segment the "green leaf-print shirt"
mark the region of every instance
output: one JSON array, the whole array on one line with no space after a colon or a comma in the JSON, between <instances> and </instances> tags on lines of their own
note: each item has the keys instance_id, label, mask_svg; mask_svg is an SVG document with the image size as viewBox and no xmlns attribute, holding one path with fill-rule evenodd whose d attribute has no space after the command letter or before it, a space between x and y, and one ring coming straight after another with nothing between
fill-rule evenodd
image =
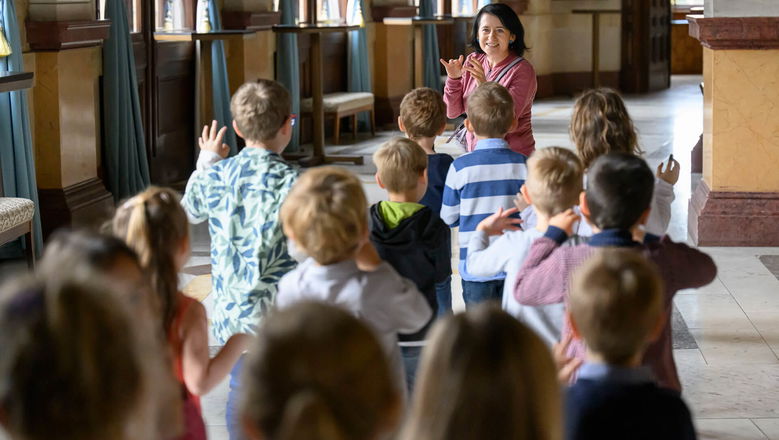
<instances>
[{"instance_id":1,"label":"green leaf-print shirt","mask_svg":"<svg viewBox=\"0 0 779 440\"><path fill-rule=\"evenodd\" d=\"M209 168L204 162L213 162L220 159L213 153L202 151L198 161L198 168L190 178L182 203L192 222L208 221L211 244L212 283L214 299L214 308L211 323L215 337L223 344L235 333L244 332L253 333L261 318L274 304L279 278L295 267L295 262L287 253L286 239L282 232L279 216L280 207L298 175L298 170L276 154L260 148L244 148L238 155L219 162Z\"/></svg>"}]
</instances>

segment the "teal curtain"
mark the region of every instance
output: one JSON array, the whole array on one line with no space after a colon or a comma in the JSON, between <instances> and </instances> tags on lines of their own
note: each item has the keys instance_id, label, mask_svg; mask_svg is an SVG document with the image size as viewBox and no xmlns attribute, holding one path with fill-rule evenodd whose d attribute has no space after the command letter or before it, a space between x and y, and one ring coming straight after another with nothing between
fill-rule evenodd
<instances>
[{"instance_id":1,"label":"teal curtain","mask_svg":"<svg viewBox=\"0 0 779 440\"><path fill-rule=\"evenodd\" d=\"M439 60L440 56L436 29L436 25L423 25L424 45L424 85L440 92L444 91L441 79L440 65ZM420 0L419 15L426 18L432 18L434 15L434 0Z\"/></svg>"},{"instance_id":2,"label":"teal curtain","mask_svg":"<svg viewBox=\"0 0 779 440\"><path fill-rule=\"evenodd\" d=\"M130 37L126 6L124 0L106 0L105 18L112 20L108 39L103 44L103 82L102 104L104 133L103 158L106 171L106 182L116 201L129 197L141 191L150 184L149 172L137 85L135 60Z\"/></svg>"},{"instance_id":3,"label":"teal curtain","mask_svg":"<svg viewBox=\"0 0 779 440\"><path fill-rule=\"evenodd\" d=\"M365 0L354 0L353 6L348 17L348 23L361 25L360 29L349 32L349 41L347 90L350 92L372 92L371 79L371 75L369 63L369 55L367 47L367 41L366 30L364 26L365 20ZM368 130L369 120L369 114L365 112L361 112L357 117L359 130Z\"/></svg>"},{"instance_id":4,"label":"teal curtain","mask_svg":"<svg viewBox=\"0 0 779 440\"><path fill-rule=\"evenodd\" d=\"M0 92L0 162L2 166L2 183L5 196L31 199L35 204L34 229L34 242L38 254L42 248L42 242L39 206L27 95L27 91ZM12 49L12 54L6 57L0 58L0 71L24 71L20 34L15 8L13 0L0 0L1 22L5 35ZM3 254L21 255L22 240L19 240L4 250Z\"/></svg>"},{"instance_id":5,"label":"teal curtain","mask_svg":"<svg viewBox=\"0 0 779 440\"><path fill-rule=\"evenodd\" d=\"M298 50L298 39L296 34L286 33L277 34L276 70L277 80L285 86L290 91L292 102L292 113L299 114L300 110L300 70ZM298 2L291 0L280 0L281 19L281 23L287 25L294 25L296 16L295 5ZM291 141L287 148L287 151L299 151L299 130L300 124L296 124L293 128L293 133Z\"/></svg>"},{"instance_id":6,"label":"teal curtain","mask_svg":"<svg viewBox=\"0 0 779 440\"><path fill-rule=\"evenodd\" d=\"M233 155L237 153L237 144L236 135L232 127L232 118L230 110L230 101L231 99L224 45L224 41L214 41L205 44L210 44L211 48L212 90L212 104L215 118L220 126L228 126L223 142L230 146L230 154ZM222 29L220 14L215 0L208 0L208 7L209 20L213 31L221 31Z\"/></svg>"}]
</instances>

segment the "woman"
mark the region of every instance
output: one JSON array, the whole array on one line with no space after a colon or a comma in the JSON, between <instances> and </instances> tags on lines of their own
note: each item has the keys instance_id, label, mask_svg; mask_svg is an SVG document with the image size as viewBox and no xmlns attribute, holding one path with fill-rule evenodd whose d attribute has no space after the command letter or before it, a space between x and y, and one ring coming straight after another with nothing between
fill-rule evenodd
<instances>
[{"instance_id":1,"label":"woman","mask_svg":"<svg viewBox=\"0 0 779 440\"><path fill-rule=\"evenodd\" d=\"M440 60L446 69L448 75L444 91L444 100L447 105L447 117L455 118L464 113L468 96L481 84L487 81L496 81L508 89L514 100L517 122L516 127L505 137L512 150L529 156L534 150L535 144L531 123L531 109L537 86L536 74L531 64L522 57L527 48L524 41L524 29L515 12L507 5L499 3L485 5L478 13L474 21L471 44L476 51L463 60L462 54L458 59ZM476 143L473 133L467 133L466 140L468 151L472 151Z\"/></svg>"}]
</instances>

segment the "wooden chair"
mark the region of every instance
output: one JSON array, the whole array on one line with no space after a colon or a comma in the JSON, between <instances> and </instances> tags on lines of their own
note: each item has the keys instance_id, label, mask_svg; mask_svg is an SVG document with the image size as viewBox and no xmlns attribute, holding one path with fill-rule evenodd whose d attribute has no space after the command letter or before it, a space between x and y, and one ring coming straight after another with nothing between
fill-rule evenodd
<instances>
[{"instance_id":1,"label":"wooden chair","mask_svg":"<svg viewBox=\"0 0 779 440\"><path fill-rule=\"evenodd\" d=\"M26 260L29 268L34 270L35 262L35 252L33 236L33 220L35 209L35 205L31 200L22 198L3 197L3 193L1 182L0 184L0 246L24 236ZM2 180L2 173L0 173L0 183Z\"/></svg>"},{"instance_id":2,"label":"wooden chair","mask_svg":"<svg viewBox=\"0 0 779 440\"><path fill-rule=\"evenodd\" d=\"M338 145L340 140L340 119L351 115L352 129L353 137L356 139L357 126L356 115L361 112L366 111L370 112L370 122L371 132L375 137L374 102L374 94L366 92L337 92L323 95L323 103L325 118L334 117L334 144ZM306 98L301 101L301 113L306 114L311 114L313 103L312 98Z\"/></svg>"}]
</instances>

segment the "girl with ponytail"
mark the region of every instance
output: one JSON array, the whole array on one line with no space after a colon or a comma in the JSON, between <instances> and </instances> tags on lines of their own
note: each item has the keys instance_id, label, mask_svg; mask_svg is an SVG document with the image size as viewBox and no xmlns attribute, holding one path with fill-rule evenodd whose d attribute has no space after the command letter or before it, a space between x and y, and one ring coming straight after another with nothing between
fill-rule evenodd
<instances>
[{"instance_id":1,"label":"girl with ponytail","mask_svg":"<svg viewBox=\"0 0 779 440\"><path fill-rule=\"evenodd\" d=\"M400 398L393 381L385 354L376 337L366 325L340 308L320 302L301 302L288 308L277 311L265 318L244 370L243 382L246 386L241 409L244 429L250 439L297 440L371 440L383 438L394 430L400 412Z\"/></svg>"},{"instance_id":2,"label":"girl with ponytail","mask_svg":"<svg viewBox=\"0 0 779 440\"><path fill-rule=\"evenodd\" d=\"M177 194L168 188L151 187L126 202L118 209L113 221L113 232L125 241L138 255L141 266L149 278L155 305L161 328L166 336L172 356L174 373L182 386L186 432L180 439L198 440L207 438L198 396L207 393L225 378L237 361L247 344L249 336L245 334L237 334L230 338L213 359L209 357L208 336L208 322L204 306L194 299L183 295L178 289L178 273L188 259L190 248L188 221Z\"/></svg>"}]
</instances>

